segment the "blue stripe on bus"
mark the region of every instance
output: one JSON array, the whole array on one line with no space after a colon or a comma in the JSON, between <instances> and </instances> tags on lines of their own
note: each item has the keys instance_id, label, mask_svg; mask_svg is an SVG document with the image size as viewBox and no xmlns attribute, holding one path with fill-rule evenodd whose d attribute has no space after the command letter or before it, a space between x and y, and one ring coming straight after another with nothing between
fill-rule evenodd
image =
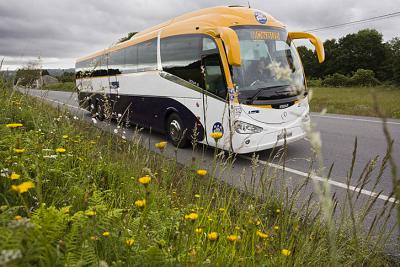
<instances>
[{"instance_id":1,"label":"blue stripe on bus","mask_svg":"<svg viewBox=\"0 0 400 267\"><path fill-rule=\"evenodd\" d=\"M188 109L185 105L174 99L166 97L146 96L125 95L107 94L108 99L113 113L118 114L130 115L128 121L132 124L134 124L157 131L165 133L166 131L166 121L169 115L174 112L179 115L190 136L192 136L194 127L197 127L197 140L201 142L204 138L204 127L193 112ZM79 92L78 97L80 106L90 111L90 105L104 102L104 94L95 94L88 92Z\"/></svg>"}]
</instances>

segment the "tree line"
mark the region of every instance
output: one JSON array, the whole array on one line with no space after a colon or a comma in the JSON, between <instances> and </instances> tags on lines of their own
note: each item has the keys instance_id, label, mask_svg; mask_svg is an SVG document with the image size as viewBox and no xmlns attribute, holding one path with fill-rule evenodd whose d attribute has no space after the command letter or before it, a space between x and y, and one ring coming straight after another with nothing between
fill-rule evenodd
<instances>
[{"instance_id":1,"label":"tree line","mask_svg":"<svg viewBox=\"0 0 400 267\"><path fill-rule=\"evenodd\" d=\"M365 84L356 84L359 82L363 83L367 80L370 85L384 82L400 85L400 38L396 37L389 41L384 42L382 34L374 29L364 29L337 39L329 39L324 42L325 54L326 58L324 64L319 64L315 52L304 46L298 47L298 51L302 60L308 80L319 79L324 83L324 81L329 85L345 86L350 85L367 85Z\"/></svg>"}]
</instances>

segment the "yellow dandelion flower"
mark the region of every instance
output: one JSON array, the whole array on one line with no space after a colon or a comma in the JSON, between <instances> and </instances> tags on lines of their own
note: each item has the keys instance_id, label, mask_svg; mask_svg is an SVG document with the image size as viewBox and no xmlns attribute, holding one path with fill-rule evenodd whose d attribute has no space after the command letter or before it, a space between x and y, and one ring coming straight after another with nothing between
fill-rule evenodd
<instances>
[{"instance_id":1,"label":"yellow dandelion flower","mask_svg":"<svg viewBox=\"0 0 400 267\"><path fill-rule=\"evenodd\" d=\"M25 152L25 149L18 148L14 148L14 152L18 154L21 154Z\"/></svg>"},{"instance_id":2,"label":"yellow dandelion flower","mask_svg":"<svg viewBox=\"0 0 400 267\"><path fill-rule=\"evenodd\" d=\"M63 135L63 137L62 135L63 139L68 139L70 137L67 135Z\"/></svg>"},{"instance_id":3,"label":"yellow dandelion flower","mask_svg":"<svg viewBox=\"0 0 400 267\"><path fill-rule=\"evenodd\" d=\"M279 226L274 226L274 228L273 226L274 230L279 230Z\"/></svg>"},{"instance_id":4,"label":"yellow dandelion flower","mask_svg":"<svg viewBox=\"0 0 400 267\"><path fill-rule=\"evenodd\" d=\"M227 240L231 242L235 242L239 240L241 238L237 235L229 235L228 237L227 235Z\"/></svg>"},{"instance_id":5,"label":"yellow dandelion flower","mask_svg":"<svg viewBox=\"0 0 400 267\"><path fill-rule=\"evenodd\" d=\"M195 231L195 233L200 234L204 233L203 232L203 229L201 228L196 228Z\"/></svg>"},{"instance_id":6,"label":"yellow dandelion flower","mask_svg":"<svg viewBox=\"0 0 400 267\"><path fill-rule=\"evenodd\" d=\"M18 221L22 219L22 216L18 215L17 215L13 218Z\"/></svg>"},{"instance_id":7,"label":"yellow dandelion flower","mask_svg":"<svg viewBox=\"0 0 400 267\"><path fill-rule=\"evenodd\" d=\"M101 234L105 237L106 237L110 236L110 232L106 231Z\"/></svg>"},{"instance_id":8,"label":"yellow dandelion flower","mask_svg":"<svg viewBox=\"0 0 400 267\"><path fill-rule=\"evenodd\" d=\"M285 256L289 256L291 253L291 251L287 249L282 249L281 252L281 254Z\"/></svg>"},{"instance_id":9,"label":"yellow dandelion flower","mask_svg":"<svg viewBox=\"0 0 400 267\"><path fill-rule=\"evenodd\" d=\"M29 181L28 182L24 182L18 185L12 185L11 190L21 194L26 192L30 189L34 188L35 186L33 182Z\"/></svg>"},{"instance_id":10,"label":"yellow dandelion flower","mask_svg":"<svg viewBox=\"0 0 400 267\"><path fill-rule=\"evenodd\" d=\"M151 181L151 177L148 175L145 176L138 179L139 183L143 184L144 185L148 185Z\"/></svg>"},{"instance_id":11,"label":"yellow dandelion flower","mask_svg":"<svg viewBox=\"0 0 400 267\"><path fill-rule=\"evenodd\" d=\"M276 209L276 213L280 213L282 211L280 209Z\"/></svg>"},{"instance_id":12,"label":"yellow dandelion flower","mask_svg":"<svg viewBox=\"0 0 400 267\"><path fill-rule=\"evenodd\" d=\"M92 217L96 215L96 211L90 210L89 210L85 212L85 215L89 217Z\"/></svg>"},{"instance_id":13,"label":"yellow dandelion flower","mask_svg":"<svg viewBox=\"0 0 400 267\"><path fill-rule=\"evenodd\" d=\"M65 153L66 151L66 149L61 147L54 150L58 153Z\"/></svg>"},{"instance_id":14,"label":"yellow dandelion flower","mask_svg":"<svg viewBox=\"0 0 400 267\"><path fill-rule=\"evenodd\" d=\"M185 215L185 219L187 220L194 221L197 219L198 219L198 214L196 213L189 213L191 214Z\"/></svg>"},{"instance_id":15,"label":"yellow dandelion flower","mask_svg":"<svg viewBox=\"0 0 400 267\"><path fill-rule=\"evenodd\" d=\"M69 213L70 211L70 207L68 206L69 207L64 207L60 209L61 212L65 214Z\"/></svg>"},{"instance_id":16,"label":"yellow dandelion flower","mask_svg":"<svg viewBox=\"0 0 400 267\"><path fill-rule=\"evenodd\" d=\"M221 138L222 138L223 135L222 132L213 132L209 135L216 141L219 140Z\"/></svg>"},{"instance_id":17,"label":"yellow dandelion flower","mask_svg":"<svg viewBox=\"0 0 400 267\"><path fill-rule=\"evenodd\" d=\"M197 173L199 176L203 176L207 175L207 170L203 169L199 169L198 171L197 169Z\"/></svg>"},{"instance_id":18,"label":"yellow dandelion flower","mask_svg":"<svg viewBox=\"0 0 400 267\"><path fill-rule=\"evenodd\" d=\"M126 245L129 247L133 246L135 242L135 240L133 239L127 239L126 241Z\"/></svg>"},{"instance_id":19,"label":"yellow dandelion flower","mask_svg":"<svg viewBox=\"0 0 400 267\"><path fill-rule=\"evenodd\" d=\"M13 171L11 175L10 176L11 181L12 180L16 180L20 178L20 175L14 172Z\"/></svg>"},{"instance_id":20,"label":"yellow dandelion flower","mask_svg":"<svg viewBox=\"0 0 400 267\"><path fill-rule=\"evenodd\" d=\"M268 234L262 232L258 230L256 231L256 235L263 239L264 239L268 238Z\"/></svg>"},{"instance_id":21,"label":"yellow dandelion flower","mask_svg":"<svg viewBox=\"0 0 400 267\"><path fill-rule=\"evenodd\" d=\"M155 144L155 147L161 150L165 149L166 145L167 147L167 142L166 141L162 141L160 142Z\"/></svg>"},{"instance_id":22,"label":"yellow dandelion flower","mask_svg":"<svg viewBox=\"0 0 400 267\"><path fill-rule=\"evenodd\" d=\"M19 123L9 123L11 124L6 124L6 127L10 129L14 129L16 128L23 127L23 124Z\"/></svg>"},{"instance_id":23,"label":"yellow dandelion flower","mask_svg":"<svg viewBox=\"0 0 400 267\"><path fill-rule=\"evenodd\" d=\"M136 200L134 204L139 208L144 208L146 205L146 200L144 199L142 200Z\"/></svg>"},{"instance_id":24,"label":"yellow dandelion flower","mask_svg":"<svg viewBox=\"0 0 400 267\"><path fill-rule=\"evenodd\" d=\"M215 241L217 240L219 236L217 232L210 232L209 234L208 232L207 238L211 241Z\"/></svg>"},{"instance_id":25,"label":"yellow dandelion flower","mask_svg":"<svg viewBox=\"0 0 400 267\"><path fill-rule=\"evenodd\" d=\"M195 196L194 194L195 198L200 198L201 197L200 194L195 194Z\"/></svg>"}]
</instances>

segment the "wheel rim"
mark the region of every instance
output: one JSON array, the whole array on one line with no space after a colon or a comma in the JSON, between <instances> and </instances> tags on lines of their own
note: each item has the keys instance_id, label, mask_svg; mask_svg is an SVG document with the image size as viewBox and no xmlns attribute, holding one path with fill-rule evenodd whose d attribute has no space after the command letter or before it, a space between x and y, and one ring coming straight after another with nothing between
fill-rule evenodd
<instances>
[{"instance_id":1,"label":"wheel rim","mask_svg":"<svg viewBox=\"0 0 400 267\"><path fill-rule=\"evenodd\" d=\"M169 129L169 133L172 140L176 142L179 142L181 138L182 133L181 132L181 127L178 121L176 120L172 120L170 123Z\"/></svg>"}]
</instances>

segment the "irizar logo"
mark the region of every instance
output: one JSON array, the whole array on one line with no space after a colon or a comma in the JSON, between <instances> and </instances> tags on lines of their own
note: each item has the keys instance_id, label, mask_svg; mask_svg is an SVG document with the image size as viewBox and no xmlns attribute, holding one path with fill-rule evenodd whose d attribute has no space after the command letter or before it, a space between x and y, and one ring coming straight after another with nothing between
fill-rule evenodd
<instances>
[{"instance_id":1,"label":"irizar logo","mask_svg":"<svg viewBox=\"0 0 400 267\"><path fill-rule=\"evenodd\" d=\"M290 106L288 105L290 104L281 104L280 106L279 104L279 109L284 109Z\"/></svg>"},{"instance_id":2,"label":"irizar logo","mask_svg":"<svg viewBox=\"0 0 400 267\"><path fill-rule=\"evenodd\" d=\"M267 20L267 19L266 15L260 12L256 11L254 14L257 21L262 24L266 24Z\"/></svg>"}]
</instances>

